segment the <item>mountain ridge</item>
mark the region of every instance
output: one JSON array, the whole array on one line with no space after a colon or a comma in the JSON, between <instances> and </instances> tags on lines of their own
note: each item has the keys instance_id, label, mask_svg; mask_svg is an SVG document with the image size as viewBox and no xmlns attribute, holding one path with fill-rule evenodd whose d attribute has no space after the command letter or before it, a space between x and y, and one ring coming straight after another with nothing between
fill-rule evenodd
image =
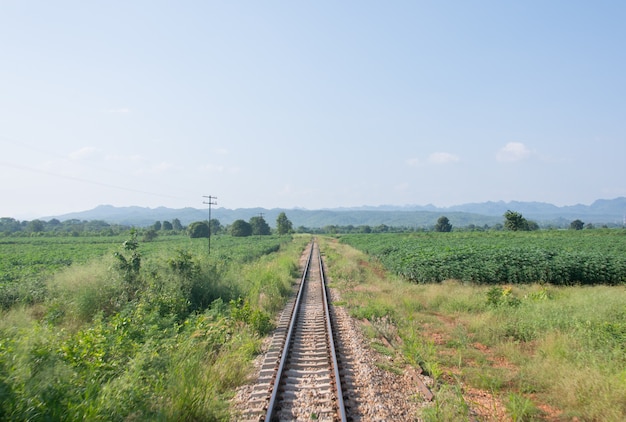
<instances>
[{"instance_id":1,"label":"mountain ridge","mask_svg":"<svg viewBox=\"0 0 626 422\"><path fill-rule=\"evenodd\" d=\"M587 223L599 224L622 225L626 214L626 196L612 199L599 199L588 205L579 204L563 206L558 206L544 202L500 201L490 201L479 203L470 203L445 207L437 207L431 204L425 205L407 205L401 206L389 205L329 208L313 210L298 208L279 208L267 209L262 207L229 209L221 207L212 209L212 216L224 224L229 224L238 219L247 220L262 213L271 226L280 212L285 212L295 226L314 227L323 227L329 225L380 225L416 227L434 225L438 217L445 214L454 226L479 225L494 225L503 221L503 214L508 210L519 212L526 218L537 222L541 225L567 226L572 220L579 219ZM85 220L101 220L111 223L139 226L147 226L157 221L178 219L184 224L208 219L208 210L189 207L174 209L161 206L154 208L134 206L120 207L109 205L99 205L94 209L43 218L48 219L55 218L63 221L72 219Z\"/></svg>"}]
</instances>

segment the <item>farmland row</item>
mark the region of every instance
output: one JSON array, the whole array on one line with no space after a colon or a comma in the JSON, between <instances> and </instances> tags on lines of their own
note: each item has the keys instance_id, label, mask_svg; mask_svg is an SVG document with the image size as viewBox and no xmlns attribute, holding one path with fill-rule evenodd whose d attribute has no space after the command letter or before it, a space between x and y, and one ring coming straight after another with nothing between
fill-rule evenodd
<instances>
[{"instance_id":1,"label":"farmland row","mask_svg":"<svg viewBox=\"0 0 626 422\"><path fill-rule=\"evenodd\" d=\"M616 285L626 281L626 230L595 230L587 233L578 231L519 233L508 232L498 233L432 233L400 235L343 235L341 240L379 259L385 267L411 281L419 283L439 282L450 279L483 284L507 283L516 284L543 282L557 285L590 284Z\"/></svg>"}]
</instances>

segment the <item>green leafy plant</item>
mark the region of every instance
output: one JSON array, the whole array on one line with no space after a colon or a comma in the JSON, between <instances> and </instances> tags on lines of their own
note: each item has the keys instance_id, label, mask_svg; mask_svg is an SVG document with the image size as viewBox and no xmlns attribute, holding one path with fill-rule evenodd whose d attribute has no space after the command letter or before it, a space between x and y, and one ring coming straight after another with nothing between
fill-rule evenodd
<instances>
[{"instance_id":1,"label":"green leafy plant","mask_svg":"<svg viewBox=\"0 0 626 422\"><path fill-rule=\"evenodd\" d=\"M137 238L137 232L133 229L130 233L130 238L122 243L124 253L115 251L114 256L117 260L117 265L126 284L127 293L131 299L135 297L139 288L138 284L141 265L141 254L138 249L139 245Z\"/></svg>"}]
</instances>

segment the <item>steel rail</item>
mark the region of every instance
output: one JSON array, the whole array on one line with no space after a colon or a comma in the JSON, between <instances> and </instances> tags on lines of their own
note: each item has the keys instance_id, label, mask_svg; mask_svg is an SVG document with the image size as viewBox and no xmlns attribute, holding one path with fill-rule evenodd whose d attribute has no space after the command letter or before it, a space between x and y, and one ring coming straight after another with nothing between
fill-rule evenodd
<instances>
[{"instance_id":1,"label":"steel rail","mask_svg":"<svg viewBox=\"0 0 626 422\"><path fill-rule=\"evenodd\" d=\"M331 324L331 320L327 295L327 289L322 259L318 248L318 254L320 270L320 275L322 284L324 308L327 325L328 344L330 348L332 363L335 379L336 389L336 393L338 401L339 417L342 422L347 422L340 377L336 353L334 343L333 332Z\"/></svg>"},{"instance_id":2,"label":"steel rail","mask_svg":"<svg viewBox=\"0 0 626 422\"><path fill-rule=\"evenodd\" d=\"M288 354L288 349L294 329L296 319L294 316L299 308L301 299L309 269L311 259L313 254L314 243L312 240L309 254L303 273L296 300L295 304L291 312L290 322L279 365L272 388L272 393L265 418L265 422L271 422L273 416L279 390L279 386Z\"/></svg>"}]
</instances>

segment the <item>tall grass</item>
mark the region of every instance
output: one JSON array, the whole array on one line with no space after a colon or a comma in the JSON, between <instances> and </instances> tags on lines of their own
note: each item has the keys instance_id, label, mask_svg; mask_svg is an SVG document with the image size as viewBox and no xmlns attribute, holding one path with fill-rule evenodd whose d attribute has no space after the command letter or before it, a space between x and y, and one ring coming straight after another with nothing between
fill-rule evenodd
<instances>
[{"instance_id":1,"label":"tall grass","mask_svg":"<svg viewBox=\"0 0 626 422\"><path fill-rule=\"evenodd\" d=\"M159 249L152 245L149 253L142 254L140 270L131 277L119 268L117 259L106 258L67 268L56 273L47 284L47 297L35 306L14 307L2 313L0 320L0 420L96 420L117 421L140 420L231 420L229 400L237 386L247 380L252 358L260 351L261 338L271 327L272 316L290 293L300 254L307 239L299 238L293 242L287 239L245 244L258 238L224 242L220 254L208 255L194 248Z\"/></svg>"},{"instance_id":2,"label":"tall grass","mask_svg":"<svg viewBox=\"0 0 626 422\"><path fill-rule=\"evenodd\" d=\"M514 420L528 420L542 417L539 404L550 405L564 419L616 421L626 420L626 286L558 287L544 285L480 286L451 281L441 283L416 285L385 273L368 257L334 241L327 241L323 247L327 252L331 277L353 315L373 320L389 315L402 342L395 347L408 363L422 366L436 381L435 391L439 390L440 400L422 416L428 420L446 420L446 415L455 414L456 420L464 420L457 412L462 411L448 387L441 391L442 386L461 383L485 390L499 398Z\"/></svg>"}]
</instances>

